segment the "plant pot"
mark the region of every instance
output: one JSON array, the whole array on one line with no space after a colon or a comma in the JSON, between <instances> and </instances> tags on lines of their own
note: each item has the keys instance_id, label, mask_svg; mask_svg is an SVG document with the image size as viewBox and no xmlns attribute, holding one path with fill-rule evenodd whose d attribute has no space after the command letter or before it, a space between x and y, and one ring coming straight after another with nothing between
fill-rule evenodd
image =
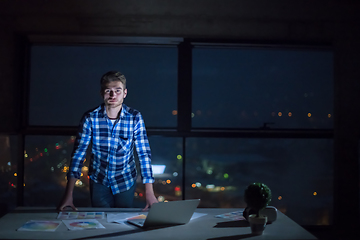
<instances>
[{"instance_id":1,"label":"plant pot","mask_svg":"<svg viewBox=\"0 0 360 240\"><path fill-rule=\"evenodd\" d=\"M267 216L262 216L261 214L258 218L256 215L257 214L253 214L249 216L249 221L252 235L262 235L266 225L267 221Z\"/></svg>"},{"instance_id":2,"label":"plant pot","mask_svg":"<svg viewBox=\"0 0 360 240\"><path fill-rule=\"evenodd\" d=\"M275 207L271 206L267 206L267 207L261 210L260 210L259 214L262 215L267 216L267 224L269 224L273 222L277 219L277 210ZM248 222L249 215L257 213L256 212L256 210L253 210L248 207L246 207L243 212L243 215Z\"/></svg>"}]
</instances>

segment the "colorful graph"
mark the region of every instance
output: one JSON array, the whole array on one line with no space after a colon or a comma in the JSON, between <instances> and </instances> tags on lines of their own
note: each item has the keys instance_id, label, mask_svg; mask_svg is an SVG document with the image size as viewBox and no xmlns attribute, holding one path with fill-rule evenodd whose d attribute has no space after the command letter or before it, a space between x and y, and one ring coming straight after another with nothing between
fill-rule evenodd
<instances>
[{"instance_id":1,"label":"colorful graph","mask_svg":"<svg viewBox=\"0 0 360 240\"><path fill-rule=\"evenodd\" d=\"M33 221L29 221L19 228L18 231L55 231L60 224L62 222L58 221L45 221L31 220Z\"/></svg>"},{"instance_id":2,"label":"colorful graph","mask_svg":"<svg viewBox=\"0 0 360 240\"><path fill-rule=\"evenodd\" d=\"M70 223L70 226L74 227L85 228L96 228L97 224L93 222L85 221L78 221L80 222L76 222Z\"/></svg>"},{"instance_id":3,"label":"colorful graph","mask_svg":"<svg viewBox=\"0 0 360 240\"><path fill-rule=\"evenodd\" d=\"M98 219L103 219L105 215L105 213L103 212L59 212L58 217L56 218L61 219Z\"/></svg>"},{"instance_id":4,"label":"colorful graph","mask_svg":"<svg viewBox=\"0 0 360 240\"><path fill-rule=\"evenodd\" d=\"M85 219L83 220L78 219L74 220L62 220L69 230L79 230L90 229L105 228L100 222L95 219Z\"/></svg>"}]
</instances>

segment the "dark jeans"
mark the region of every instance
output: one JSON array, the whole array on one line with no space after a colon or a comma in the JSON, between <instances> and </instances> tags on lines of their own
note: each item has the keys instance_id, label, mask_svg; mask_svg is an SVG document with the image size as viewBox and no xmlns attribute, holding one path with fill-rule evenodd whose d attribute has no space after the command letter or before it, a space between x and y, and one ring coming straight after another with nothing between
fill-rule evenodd
<instances>
[{"instance_id":1,"label":"dark jeans","mask_svg":"<svg viewBox=\"0 0 360 240\"><path fill-rule=\"evenodd\" d=\"M135 183L129 190L113 195L113 194L110 187L107 187L100 183L97 183L90 179L90 189L91 201L92 207L99 207L110 208L114 207L119 208L131 208L133 204L134 193L135 189Z\"/></svg>"}]
</instances>

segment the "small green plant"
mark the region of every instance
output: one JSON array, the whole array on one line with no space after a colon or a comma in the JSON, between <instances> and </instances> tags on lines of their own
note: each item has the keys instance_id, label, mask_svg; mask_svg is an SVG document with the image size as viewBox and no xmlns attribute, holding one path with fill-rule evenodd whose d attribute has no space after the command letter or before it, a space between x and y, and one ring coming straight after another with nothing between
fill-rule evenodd
<instances>
[{"instance_id":1,"label":"small green plant","mask_svg":"<svg viewBox=\"0 0 360 240\"><path fill-rule=\"evenodd\" d=\"M269 187L263 183L256 182L249 185L248 186L245 190L244 195L245 201L248 207L256 212L256 216L259 217L259 211L263 209L270 203L271 199L271 191Z\"/></svg>"}]
</instances>

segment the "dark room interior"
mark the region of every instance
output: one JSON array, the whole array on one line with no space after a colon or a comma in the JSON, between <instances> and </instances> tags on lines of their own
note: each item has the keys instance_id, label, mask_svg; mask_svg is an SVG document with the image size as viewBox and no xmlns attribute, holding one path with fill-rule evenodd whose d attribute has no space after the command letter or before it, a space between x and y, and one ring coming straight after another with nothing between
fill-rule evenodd
<instances>
[{"instance_id":1,"label":"dark room interior","mask_svg":"<svg viewBox=\"0 0 360 240\"><path fill-rule=\"evenodd\" d=\"M0 217L20 206L39 207L56 207L65 188L68 168L80 118L84 112L100 104L99 83L101 75L110 70L122 71L128 79L128 94L124 103L139 110L143 114L153 155L152 162L156 169L154 189L159 201L201 198L200 208L245 208L243 191L250 182L264 182L272 189L271 204L319 239L359 239L360 215L360 30L360 2L352 0L339 1L237 0L172 0L110 0L18 1L2 0L0 4L0 100L2 114L0 120ZM77 184L74 202L78 207L89 207L88 160L82 170L83 174ZM144 205L143 186L138 183L135 194L135 205L140 208Z\"/></svg>"}]
</instances>

